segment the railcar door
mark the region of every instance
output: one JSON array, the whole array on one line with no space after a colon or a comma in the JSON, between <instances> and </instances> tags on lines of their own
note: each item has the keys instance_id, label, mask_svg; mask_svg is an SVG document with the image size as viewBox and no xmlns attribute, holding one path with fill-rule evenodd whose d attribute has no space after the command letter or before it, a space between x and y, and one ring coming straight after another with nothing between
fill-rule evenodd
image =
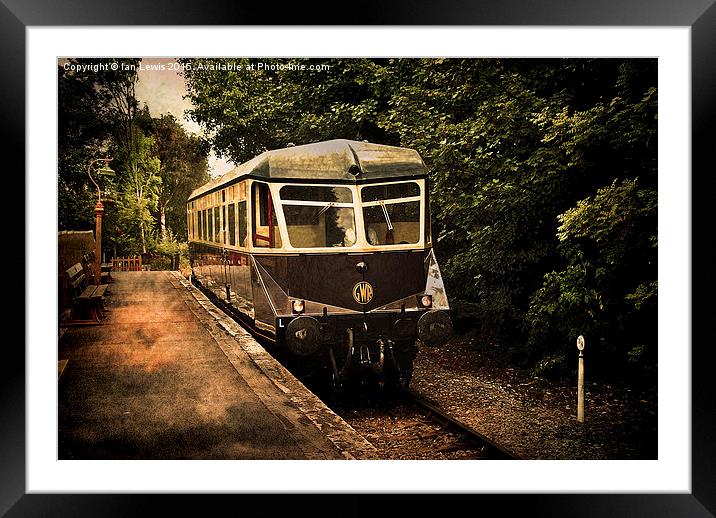
<instances>
[{"instance_id":1,"label":"railcar door","mask_svg":"<svg viewBox=\"0 0 716 518\"><path fill-rule=\"evenodd\" d=\"M252 238L254 247L267 248L279 248L282 246L280 233L278 227L275 210L271 194L268 184L261 182L254 182L252 185Z\"/></svg>"}]
</instances>

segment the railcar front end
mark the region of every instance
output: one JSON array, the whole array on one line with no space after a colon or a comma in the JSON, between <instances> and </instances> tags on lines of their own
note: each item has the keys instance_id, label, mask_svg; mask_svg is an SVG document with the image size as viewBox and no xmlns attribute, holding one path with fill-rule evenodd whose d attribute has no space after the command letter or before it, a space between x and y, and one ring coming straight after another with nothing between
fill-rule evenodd
<instances>
[{"instance_id":1,"label":"railcar front end","mask_svg":"<svg viewBox=\"0 0 716 518\"><path fill-rule=\"evenodd\" d=\"M188 206L190 249L193 279L223 302L229 311L257 334L289 351L296 362L324 366L331 374L336 384L369 375L392 384L408 385L419 340L430 347L443 344L452 333L448 300L432 246L426 172L422 160L414 150L350 141L332 141L267 152L191 195Z\"/></svg>"}]
</instances>

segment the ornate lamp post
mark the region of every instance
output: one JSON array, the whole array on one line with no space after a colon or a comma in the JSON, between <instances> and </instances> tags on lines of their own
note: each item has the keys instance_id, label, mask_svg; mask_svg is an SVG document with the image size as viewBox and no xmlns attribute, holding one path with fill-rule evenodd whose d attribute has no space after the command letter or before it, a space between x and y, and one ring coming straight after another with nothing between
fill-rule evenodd
<instances>
[{"instance_id":1,"label":"ornate lamp post","mask_svg":"<svg viewBox=\"0 0 716 518\"><path fill-rule=\"evenodd\" d=\"M95 237L96 245L95 249L94 282L96 285L100 285L101 273L101 235L102 223L103 205L101 199L101 191L99 186L92 175L92 168L95 163L100 162L104 162L103 166L95 172L97 175L106 176L114 176L115 173L107 164L114 159L110 158L100 158L92 160L88 167L88 176L97 188L98 198L97 204L95 208L96 224L96 230Z\"/></svg>"}]
</instances>

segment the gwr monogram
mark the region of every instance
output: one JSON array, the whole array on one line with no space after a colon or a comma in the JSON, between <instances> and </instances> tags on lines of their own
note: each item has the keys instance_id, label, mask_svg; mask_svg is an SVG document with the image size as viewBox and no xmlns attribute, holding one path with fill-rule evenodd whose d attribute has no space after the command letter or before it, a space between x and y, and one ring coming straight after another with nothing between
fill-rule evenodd
<instances>
[{"instance_id":1,"label":"gwr monogram","mask_svg":"<svg viewBox=\"0 0 716 518\"><path fill-rule=\"evenodd\" d=\"M371 284L366 281L360 281L354 285L353 290L353 297L356 302L363 305L368 304L372 300L373 296L373 288Z\"/></svg>"}]
</instances>

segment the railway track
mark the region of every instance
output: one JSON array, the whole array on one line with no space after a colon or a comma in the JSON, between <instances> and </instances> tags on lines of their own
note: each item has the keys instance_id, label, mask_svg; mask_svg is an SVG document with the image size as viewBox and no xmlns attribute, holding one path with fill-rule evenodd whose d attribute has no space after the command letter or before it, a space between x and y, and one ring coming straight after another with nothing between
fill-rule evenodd
<instances>
[{"instance_id":1,"label":"railway track","mask_svg":"<svg viewBox=\"0 0 716 518\"><path fill-rule=\"evenodd\" d=\"M485 460L519 459L517 455L493 441L474 429L452 417L430 402L410 391L405 390L390 397L375 397L371 399L324 397L324 402L377 448L380 458L388 460Z\"/></svg>"},{"instance_id":2,"label":"railway track","mask_svg":"<svg viewBox=\"0 0 716 518\"><path fill-rule=\"evenodd\" d=\"M483 459L521 459L518 455L501 446L474 429L450 416L435 405L409 390L404 390L402 396L406 402L416 408L427 417L439 425L456 433L463 436L470 443L481 449Z\"/></svg>"},{"instance_id":3,"label":"railway track","mask_svg":"<svg viewBox=\"0 0 716 518\"><path fill-rule=\"evenodd\" d=\"M348 393L334 394L315 386L310 389L378 449L380 458L406 460L412 459L457 460L495 460L520 459L520 456L447 413L437 405L410 390L400 390L389 395L379 390L369 390L365 393Z\"/></svg>"}]
</instances>

